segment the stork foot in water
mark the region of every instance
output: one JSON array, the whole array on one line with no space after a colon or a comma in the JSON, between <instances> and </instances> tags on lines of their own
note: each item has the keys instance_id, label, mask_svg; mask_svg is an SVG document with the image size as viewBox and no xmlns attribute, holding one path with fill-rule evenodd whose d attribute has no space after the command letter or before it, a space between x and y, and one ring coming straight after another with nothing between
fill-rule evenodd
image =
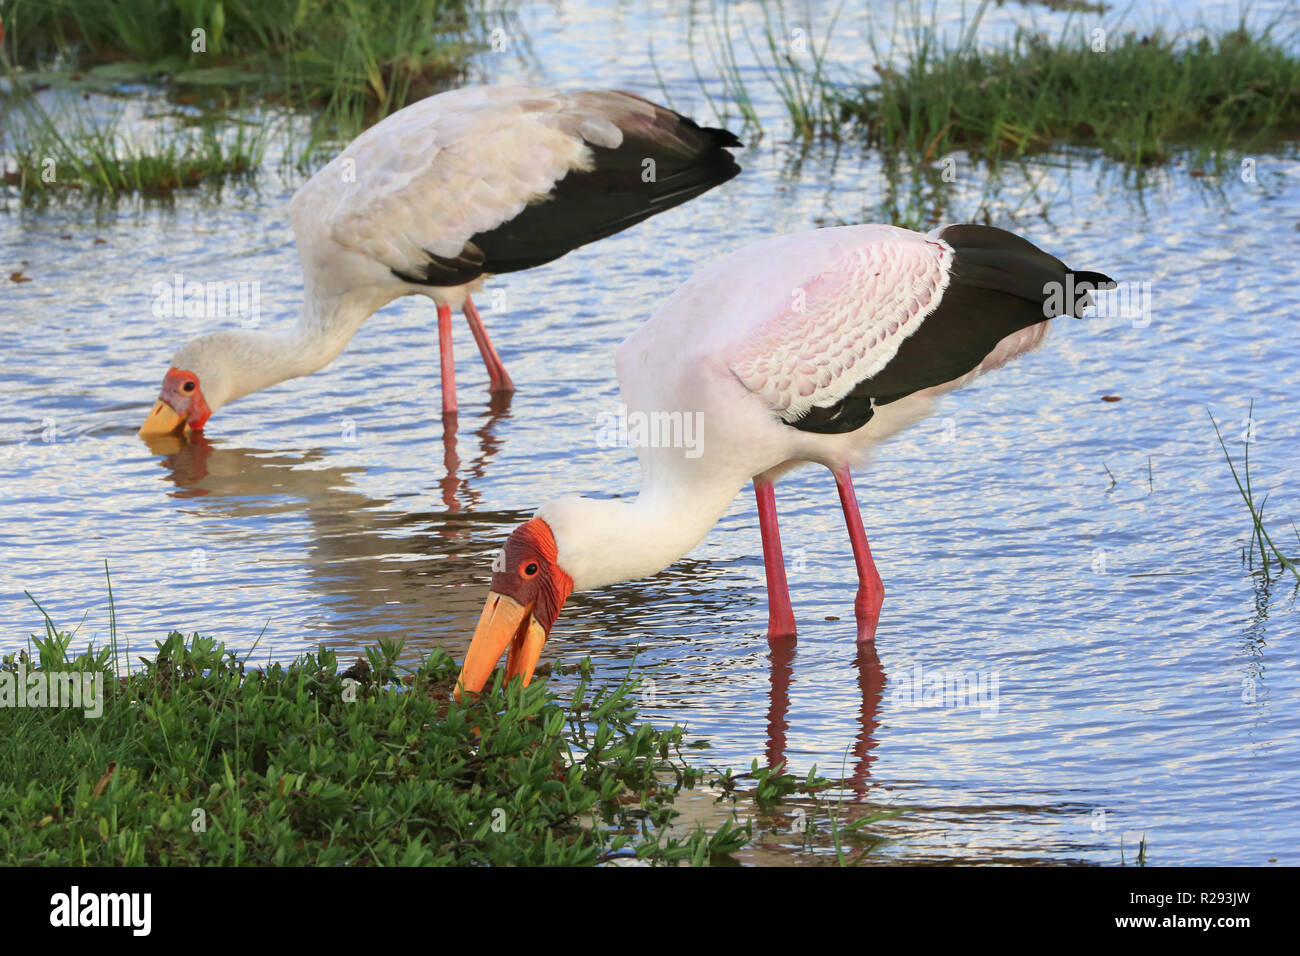
<instances>
[{"instance_id":1,"label":"stork foot in water","mask_svg":"<svg viewBox=\"0 0 1300 956\"><path fill-rule=\"evenodd\" d=\"M796 626L792 610L785 570L772 482L757 476L753 481L757 502L768 592L769 612L768 638L770 643L796 638Z\"/></svg>"},{"instance_id":2,"label":"stork foot in water","mask_svg":"<svg viewBox=\"0 0 1300 956\"><path fill-rule=\"evenodd\" d=\"M452 323L450 306L440 303L437 306L440 367L440 381L442 405L442 415L445 423L449 421L453 422L458 410L456 392L454 362L454 352L452 340Z\"/></svg>"}]
</instances>

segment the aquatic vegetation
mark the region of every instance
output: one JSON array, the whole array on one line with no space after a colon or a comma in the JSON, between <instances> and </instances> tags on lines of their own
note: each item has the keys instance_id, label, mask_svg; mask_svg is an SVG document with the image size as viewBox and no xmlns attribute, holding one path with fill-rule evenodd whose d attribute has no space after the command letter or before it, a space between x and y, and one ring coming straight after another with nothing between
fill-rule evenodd
<instances>
[{"instance_id":1,"label":"aquatic vegetation","mask_svg":"<svg viewBox=\"0 0 1300 956\"><path fill-rule=\"evenodd\" d=\"M730 123L730 104L738 109L742 135L758 140L765 131L745 77L748 72L737 53L737 41L742 38L759 75L776 90L791 123L793 133L802 140L814 139L828 129L833 105L830 97L834 89L827 76L826 54L845 4L843 0L832 10L820 39L807 26L813 19L807 11L798 22L787 12L784 0L766 1L759 5L764 22L757 41L743 20L733 20L728 4L713 4L703 39L721 95L714 96L696 58L695 15L689 16L688 48L696 80L707 102L723 123Z\"/></svg>"},{"instance_id":2,"label":"aquatic vegetation","mask_svg":"<svg viewBox=\"0 0 1300 956\"><path fill-rule=\"evenodd\" d=\"M1064 147L1084 147L1139 167L1167 161L1175 151L1189 150L1201 161L1222 162L1227 151L1249 151L1300 135L1300 57L1274 35L1274 27L1141 35L1074 21L1055 37L1026 29L993 46L976 42L986 2L980 5L955 39L944 37L935 13L929 21L913 6L910 24L892 31L870 32L861 67L844 77L828 66L828 49L847 41L832 37L841 9L835 8L820 39L810 34L810 14L796 27L782 0L763 3L761 37L756 43L746 24L715 16L708 43L725 98L737 104L749 126L762 130L737 49L743 40L764 80L778 90L792 134L801 141L855 139L866 145L928 162L959 149L989 161Z\"/></svg>"},{"instance_id":3,"label":"aquatic vegetation","mask_svg":"<svg viewBox=\"0 0 1300 956\"><path fill-rule=\"evenodd\" d=\"M900 68L882 67L875 78L831 93L836 109L824 119L856 125L871 145L917 153L927 160L960 148L984 157L1014 155L1061 146L1094 148L1115 159L1137 165L1165 162L1178 147L1218 156L1230 150L1247 150L1300 133L1300 58L1272 40L1267 30L1254 35L1244 27L1214 36L1189 37L1128 33L1118 38L1076 29L1054 39L1021 31L1007 47L984 50L970 43L942 48L931 32L922 34Z\"/></svg>"},{"instance_id":4,"label":"aquatic vegetation","mask_svg":"<svg viewBox=\"0 0 1300 956\"><path fill-rule=\"evenodd\" d=\"M4 44L14 62L30 66L75 62L79 69L110 63L119 76L126 72L167 79L174 87L246 86L328 106L335 111L357 109L367 103L383 114L427 93L458 73L470 48L464 34L470 19L466 0L196 0L164 4L153 0L117 0L106 9L99 0L12 0L6 11Z\"/></svg>"},{"instance_id":5,"label":"aquatic vegetation","mask_svg":"<svg viewBox=\"0 0 1300 956\"><path fill-rule=\"evenodd\" d=\"M1134 862L1134 866L1143 867L1147 866L1147 851L1148 843L1147 834L1143 833L1140 839L1137 855ZM1124 838L1121 833L1120 842L1120 866L1128 866L1125 853Z\"/></svg>"},{"instance_id":6,"label":"aquatic vegetation","mask_svg":"<svg viewBox=\"0 0 1300 956\"><path fill-rule=\"evenodd\" d=\"M97 198L129 194L157 197L171 196L176 190L252 176L261 166L269 128L236 121L219 126L212 118L196 125L171 124L151 130L147 138L129 134L123 127L121 110L105 118L81 111L75 104L50 115L33 96L13 97L5 150L0 151L0 174L6 184L17 187L21 200L28 203L75 195Z\"/></svg>"},{"instance_id":7,"label":"aquatic vegetation","mask_svg":"<svg viewBox=\"0 0 1300 956\"><path fill-rule=\"evenodd\" d=\"M1239 473L1212 413L1207 411L1237 487L1248 510L1252 523L1252 534L1243 556L1249 556L1249 563L1252 568L1254 556L1258 554L1264 575L1268 576L1271 565L1275 560L1280 574L1288 570L1300 585L1300 569L1295 560L1288 558L1275 543L1263 524L1263 514L1268 495L1256 503L1251 477L1249 455L1251 441L1245 441L1245 451L1241 474ZM1253 401L1247 419L1253 421ZM1300 540L1300 530L1296 530L1297 540Z\"/></svg>"}]
</instances>

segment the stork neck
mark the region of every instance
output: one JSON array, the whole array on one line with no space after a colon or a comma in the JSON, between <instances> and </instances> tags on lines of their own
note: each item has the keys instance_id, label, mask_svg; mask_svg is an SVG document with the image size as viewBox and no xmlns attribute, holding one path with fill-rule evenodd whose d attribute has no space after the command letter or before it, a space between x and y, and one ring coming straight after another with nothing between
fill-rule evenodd
<instances>
[{"instance_id":1,"label":"stork neck","mask_svg":"<svg viewBox=\"0 0 1300 956\"><path fill-rule=\"evenodd\" d=\"M550 503L538 512L555 533L560 564L574 580L574 590L590 590L621 581L639 579L661 571L694 548L722 516L743 485L745 478L734 482L647 482L635 500L570 498Z\"/></svg>"},{"instance_id":2,"label":"stork neck","mask_svg":"<svg viewBox=\"0 0 1300 956\"><path fill-rule=\"evenodd\" d=\"M297 322L285 331L269 331L245 329L223 334L230 337L230 347L238 359L239 374L232 400L290 379L310 374L329 364L347 345L365 320L385 303L375 303L363 296L333 296L313 295L304 300Z\"/></svg>"}]
</instances>

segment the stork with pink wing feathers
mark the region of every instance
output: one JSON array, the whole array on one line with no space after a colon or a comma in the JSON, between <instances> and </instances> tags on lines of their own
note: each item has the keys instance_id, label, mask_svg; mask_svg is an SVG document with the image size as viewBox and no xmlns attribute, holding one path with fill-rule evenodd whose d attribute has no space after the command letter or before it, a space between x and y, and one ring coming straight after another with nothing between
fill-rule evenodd
<instances>
[{"instance_id":1,"label":"stork with pink wing feathers","mask_svg":"<svg viewBox=\"0 0 1300 956\"><path fill-rule=\"evenodd\" d=\"M696 451L657 444L637 447L643 482L635 500L565 497L549 502L511 534L493 565L491 591L464 662L456 694L481 691L504 652L507 679L519 673L527 684L567 595L653 574L689 552L710 530L747 482L754 484L768 587L770 640L795 637L796 624L787 587L773 484L785 471L803 463L819 463L833 472L859 580L855 604L858 642L873 641L884 596L854 493L850 469L864 465L876 444L929 414L936 397L1041 344L1051 317L1080 314L1090 301L1088 291L1113 284L1101 273L1073 271L1023 238L993 227L957 224L924 235L889 226L860 225L810 231L764 240L719 259L697 272L621 345L617 355L618 376L627 415L698 415L703 424L702 447Z\"/></svg>"}]
</instances>

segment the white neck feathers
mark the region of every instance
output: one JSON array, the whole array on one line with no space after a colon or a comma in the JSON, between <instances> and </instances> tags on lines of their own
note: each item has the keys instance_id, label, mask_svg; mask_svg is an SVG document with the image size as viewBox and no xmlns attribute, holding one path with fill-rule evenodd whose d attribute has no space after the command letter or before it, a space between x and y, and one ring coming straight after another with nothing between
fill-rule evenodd
<instances>
[{"instance_id":1,"label":"white neck feathers","mask_svg":"<svg viewBox=\"0 0 1300 956\"><path fill-rule=\"evenodd\" d=\"M575 591L596 589L617 582L641 578L657 573L690 551L718 521L747 479L721 484L705 483L697 487L667 479L646 485L635 500L568 497L547 503L536 513L549 525L555 538L560 566L573 578Z\"/></svg>"},{"instance_id":2,"label":"white neck feathers","mask_svg":"<svg viewBox=\"0 0 1300 956\"><path fill-rule=\"evenodd\" d=\"M312 296L304 300L297 322L291 327L282 331L244 329L215 333L205 338L204 347L224 351L224 363L229 371L229 394L221 397L220 405L290 379L310 374L330 363L347 345L365 320L390 299L367 294L368 289L338 297L322 295Z\"/></svg>"}]
</instances>

